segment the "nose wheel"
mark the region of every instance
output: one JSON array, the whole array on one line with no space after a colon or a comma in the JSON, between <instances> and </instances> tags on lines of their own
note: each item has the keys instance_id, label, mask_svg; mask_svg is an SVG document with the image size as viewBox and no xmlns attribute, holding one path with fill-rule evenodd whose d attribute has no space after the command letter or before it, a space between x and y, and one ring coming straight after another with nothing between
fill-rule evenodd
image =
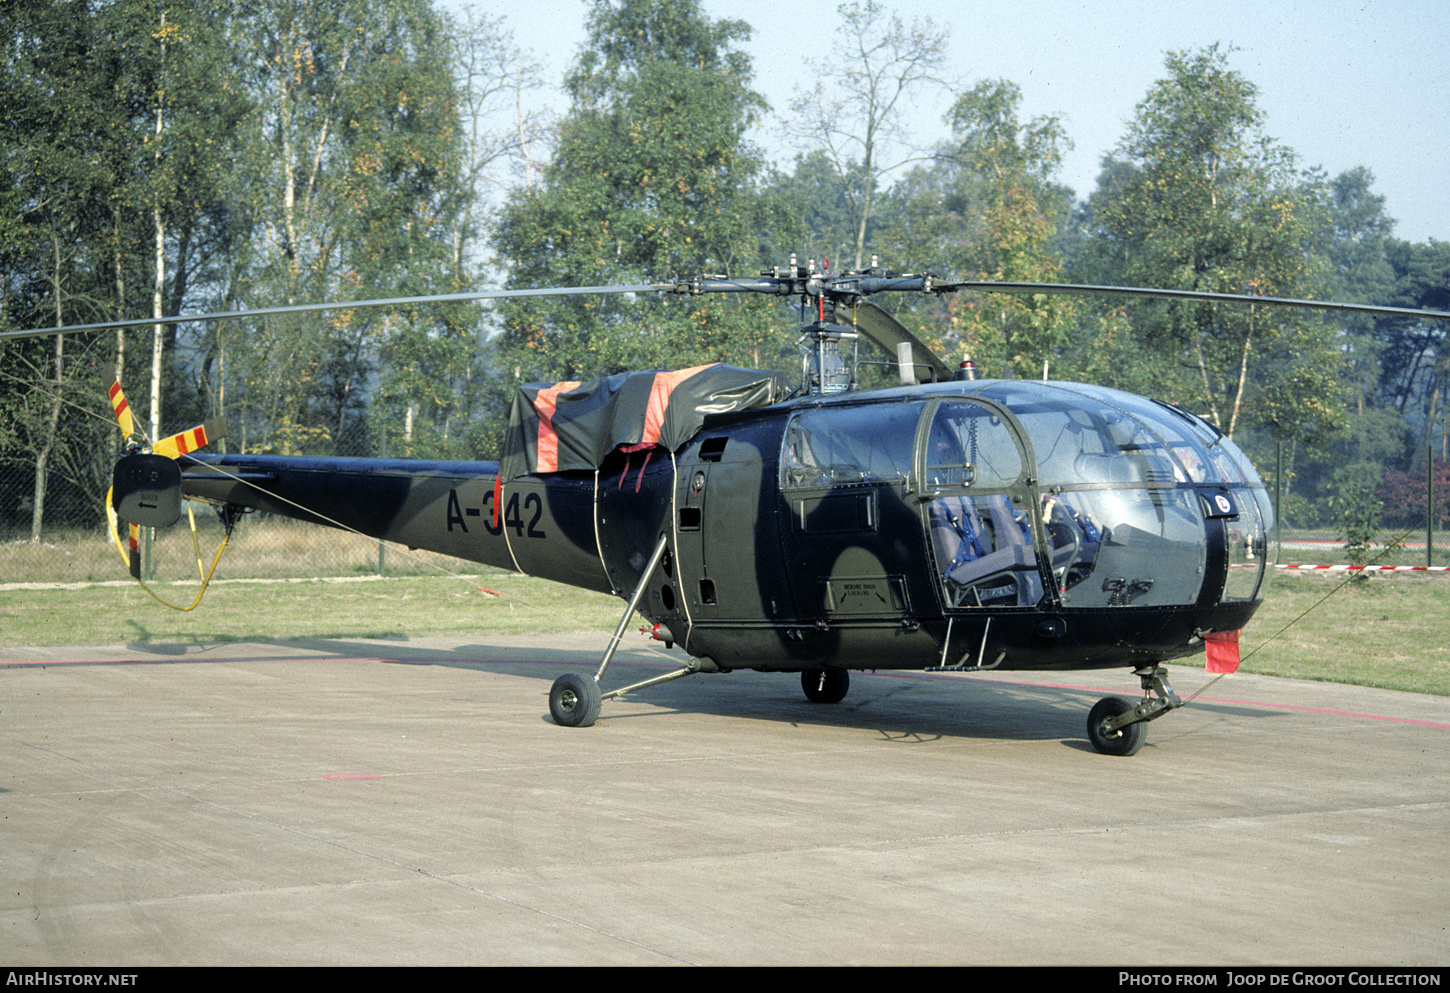
<instances>
[{"instance_id":1,"label":"nose wheel","mask_svg":"<svg viewBox=\"0 0 1450 993\"><path fill-rule=\"evenodd\" d=\"M1090 742L1097 751L1106 755L1129 756L1137 753L1146 740L1146 723L1186 704L1167 683L1167 669L1155 664L1135 670L1134 674L1139 676L1145 694L1138 705L1123 697L1106 697L1096 703L1089 713L1087 729Z\"/></svg>"},{"instance_id":2,"label":"nose wheel","mask_svg":"<svg viewBox=\"0 0 1450 993\"><path fill-rule=\"evenodd\" d=\"M1130 756L1140 750L1146 738L1146 725L1141 722L1128 724L1110 731L1105 729L1108 721L1132 712L1135 705L1124 697L1106 697L1097 702L1090 711L1087 723L1087 729L1090 742L1098 752L1109 755Z\"/></svg>"}]
</instances>

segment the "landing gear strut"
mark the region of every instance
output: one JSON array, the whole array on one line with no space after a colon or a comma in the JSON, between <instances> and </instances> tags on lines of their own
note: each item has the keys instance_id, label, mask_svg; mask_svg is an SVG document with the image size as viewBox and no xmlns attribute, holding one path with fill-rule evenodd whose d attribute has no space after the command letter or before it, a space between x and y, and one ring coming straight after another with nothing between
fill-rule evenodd
<instances>
[{"instance_id":1,"label":"landing gear strut","mask_svg":"<svg viewBox=\"0 0 1450 993\"><path fill-rule=\"evenodd\" d=\"M556 679L550 690L550 713L556 723L569 727L589 727L598 718L603 700L617 697L633 691L704 671L708 665L700 659L693 659L681 669L632 684L623 688L606 692L601 691L599 684L621 640L624 630L637 607L649 581L667 550L668 532L661 535L600 664L598 671L592 677L570 672Z\"/></svg>"},{"instance_id":2,"label":"landing gear strut","mask_svg":"<svg viewBox=\"0 0 1450 993\"><path fill-rule=\"evenodd\" d=\"M1087 723L1088 737L1094 748L1102 754L1126 756L1136 754L1146 739L1146 723L1186 703L1173 690L1167 681L1167 670L1157 664L1136 669L1134 674L1139 676L1144 693L1142 700L1136 706L1124 697L1108 697L1101 700L1091 709Z\"/></svg>"}]
</instances>

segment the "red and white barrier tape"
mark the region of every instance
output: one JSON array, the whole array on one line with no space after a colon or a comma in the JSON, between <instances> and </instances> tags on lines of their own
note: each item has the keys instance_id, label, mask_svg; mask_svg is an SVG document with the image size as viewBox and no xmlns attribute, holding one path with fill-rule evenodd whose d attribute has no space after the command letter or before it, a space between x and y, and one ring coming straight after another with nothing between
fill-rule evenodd
<instances>
[{"instance_id":1,"label":"red and white barrier tape","mask_svg":"<svg viewBox=\"0 0 1450 993\"><path fill-rule=\"evenodd\" d=\"M1280 564L1273 567L1280 569L1330 571L1368 571L1385 572L1396 571L1445 572L1450 571L1450 566L1370 565L1362 566L1350 565Z\"/></svg>"}]
</instances>

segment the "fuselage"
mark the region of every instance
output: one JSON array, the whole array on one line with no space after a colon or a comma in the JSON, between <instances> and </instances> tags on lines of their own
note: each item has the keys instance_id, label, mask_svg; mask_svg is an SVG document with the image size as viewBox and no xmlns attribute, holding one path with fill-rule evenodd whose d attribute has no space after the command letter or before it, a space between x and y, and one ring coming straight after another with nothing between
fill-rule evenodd
<instances>
[{"instance_id":1,"label":"fuselage","mask_svg":"<svg viewBox=\"0 0 1450 993\"><path fill-rule=\"evenodd\" d=\"M498 463L222 455L196 457L184 475L185 494L299 518L628 598L644 580L640 610L665 636L716 667L791 670L824 666L860 669L951 667L1088 668L1143 665L1200 651L1202 633L1240 628L1260 603L1271 510L1262 482L1234 444L1192 414L1141 397L1088 385L1020 381L972 381L817 397L706 418L702 429L676 450L613 451L595 470L523 475L500 482ZM660 568L640 576L662 534L668 547Z\"/></svg>"}]
</instances>

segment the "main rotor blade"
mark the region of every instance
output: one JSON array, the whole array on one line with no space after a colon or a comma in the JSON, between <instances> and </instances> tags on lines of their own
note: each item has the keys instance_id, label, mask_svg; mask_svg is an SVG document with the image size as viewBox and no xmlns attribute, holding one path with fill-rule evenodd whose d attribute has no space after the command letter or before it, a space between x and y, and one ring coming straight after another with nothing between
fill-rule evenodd
<instances>
[{"instance_id":1,"label":"main rotor blade","mask_svg":"<svg viewBox=\"0 0 1450 993\"><path fill-rule=\"evenodd\" d=\"M914 365L929 367L937 383L951 378L952 372L944 362L916 336L893 317L870 302L862 301L853 306L853 317L855 325L864 335L884 350L894 360L898 354L898 346L903 343L910 343Z\"/></svg>"},{"instance_id":2,"label":"main rotor blade","mask_svg":"<svg viewBox=\"0 0 1450 993\"><path fill-rule=\"evenodd\" d=\"M1100 285L963 280L938 280L929 276L881 278L858 275L822 278L808 290L809 279L711 277L676 283L533 288L303 304L158 318L141 318L76 325L0 332L0 340L40 337L72 333L311 312L393 306L470 302L480 300L574 295L660 292L693 295L704 293L748 292L788 295L804 292L852 298L894 290L928 290L940 293L958 291L1116 295L1292 307L1429 320L1450 320L1450 312L1421 309L1213 292ZM887 339L899 343L905 329L888 317L901 331L886 330ZM913 337L913 348L930 355Z\"/></svg>"},{"instance_id":3,"label":"main rotor blade","mask_svg":"<svg viewBox=\"0 0 1450 993\"><path fill-rule=\"evenodd\" d=\"M465 302L488 299L589 294L608 294L634 292L652 292L667 288L659 285L641 284L481 291L477 292L292 305L246 310L217 312L171 317L130 319L82 325L0 332L0 339L38 337L91 331L136 328L213 320L219 320L334 310L425 304Z\"/></svg>"},{"instance_id":4,"label":"main rotor blade","mask_svg":"<svg viewBox=\"0 0 1450 993\"><path fill-rule=\"evenodd\" d=\"M1122 295L1152 298L1179 299L1292 307L1433 320L1450 320L1450 312L1422 309L1214 292L1080 284L980 281L934 281L930 288L937 292L950 292L960 290L1015 293L1050 293L1092 295Z\"/></svg>"}]
</instances>

